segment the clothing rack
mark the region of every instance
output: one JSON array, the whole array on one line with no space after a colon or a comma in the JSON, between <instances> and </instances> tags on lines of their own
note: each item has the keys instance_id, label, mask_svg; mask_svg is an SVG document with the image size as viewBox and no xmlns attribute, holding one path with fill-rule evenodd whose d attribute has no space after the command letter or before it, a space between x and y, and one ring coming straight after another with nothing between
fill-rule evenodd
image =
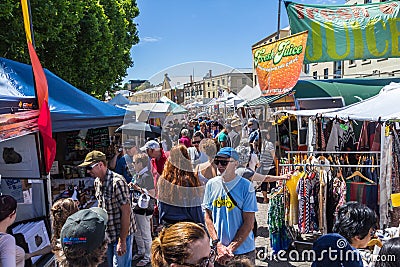
<instances>
[{"instance_id":1,"label":"clothing rack","mask_svg":"<svg viewBox=\"0 0 400 267\"><path fill-rule=\"evenodd\" d=\"M382 152L378 151L285 151L285 153L290 154L379 154Z\"/></svg>"},{"instance_id":2,"label":"clothing rack","mask_svg":"<svg viewBox=\"0 0 400 267\"><path fill-rule=\"evenodd\" d=\"M292 163L290 164L279 164L279 166L302 166L319 167L380 167L380 165L347 165L343 164L338 165L332 164L318 164L300 163Z\"/></svg>"}]
</instances>

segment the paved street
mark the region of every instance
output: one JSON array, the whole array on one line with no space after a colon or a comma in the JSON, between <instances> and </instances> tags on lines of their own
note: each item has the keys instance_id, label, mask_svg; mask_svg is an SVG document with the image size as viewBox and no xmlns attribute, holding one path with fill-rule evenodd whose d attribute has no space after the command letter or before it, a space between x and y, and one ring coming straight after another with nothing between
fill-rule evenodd
<instances>
[{"instance_id":1,"label":"paved street","mask_svg":"<svg viewBox=\"0 0 400 267\"><path fill-rule=\"evenodd\" d=\"M266 221L267 215L268 204L262 203L262 196L261 192L257 192L258 207L259 211L256 213L256 217L258 224L258 236L256 239L256 245L258 258L267 258L264 260L256 259L256 266L277 266L281 267L286 266L292 266L307 267L311 266L311 262L279 262L272 260L268 259L267 256L262 252L267 251L271 252L270 242L269 242L267 225Z\"/></svg>"}]
</instances>

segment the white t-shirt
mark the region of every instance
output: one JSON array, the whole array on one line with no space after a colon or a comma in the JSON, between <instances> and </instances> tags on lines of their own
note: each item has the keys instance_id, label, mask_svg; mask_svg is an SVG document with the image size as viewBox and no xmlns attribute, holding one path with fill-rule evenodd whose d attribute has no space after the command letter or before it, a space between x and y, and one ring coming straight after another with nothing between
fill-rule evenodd
<instances>
[{"instance_id":1,"label":"white t-shirt","mask_svg":"<svg viewBox=\"0 0 400 267\"><path fill-rule=\"evenodd\" d=\"M0 267L23 267L25 263L24 259L25 255L24 251L21 247L17 246L16 247L15 238L11 235L3 233L0 233Z\"/></svg>"},{"instance_id":2,"label":"white t-shirt","mask_svg":"<svg viewBox=\"0 0 400 267\"><path fill-rule=\"evenodd\" d=\"M189 147L188 150L189 155L191 159L191 162L193 165L194 168L197 165L208 161L208 158L206 154L200 151L196 151L198 150L194 147Z\"/></svg>"}]
</instances>

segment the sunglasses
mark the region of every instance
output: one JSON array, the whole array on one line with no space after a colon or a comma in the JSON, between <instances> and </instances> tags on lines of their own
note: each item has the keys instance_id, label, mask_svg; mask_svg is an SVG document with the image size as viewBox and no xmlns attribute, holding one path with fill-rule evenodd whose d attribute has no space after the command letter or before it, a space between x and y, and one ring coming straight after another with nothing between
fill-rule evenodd
<instances>
[{"instance_id":1,"label":"sunglasses","mask_svg":"<svg viewBox=\"0 0 400 267\"><path fill-rule=\"evenodd\" d=\"M221 164L221 166L227 166L229 162L233 162L234 161L224 160L214 159L214 163L217 165Z\"/></svg>"},{"instance_id":2,"label":"sunglasses","mask_svg":"<svg viewBox=\"0 0 400 267\"><path fill-rule=\"evenodd\" d=\"M100 163L98 161L97 163L90 165L85 169L89 171L90 171L96 166Z\"/></svg>"},{"instance_id":3,"label":"sunglasses","mask_svg":"<svg viewBox=\"0 0 400 267\"><path fill-rule=\"evenodd\" d=\"M201 262L197 264L184 263L181 265L192 267L207 267L210 263L213 264L215 262L217 254L216 252L216 248L214 247L212 247L209 254L208 258L204 258Z\"/></svg>"}]
</instances>

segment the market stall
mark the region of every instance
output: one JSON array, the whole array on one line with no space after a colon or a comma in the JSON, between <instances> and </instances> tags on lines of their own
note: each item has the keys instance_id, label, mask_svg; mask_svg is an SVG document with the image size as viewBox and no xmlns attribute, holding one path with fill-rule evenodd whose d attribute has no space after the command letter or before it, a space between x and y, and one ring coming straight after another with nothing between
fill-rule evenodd
<instances>
[{"instance_id":1,"label":"market stall","mask_svg":"<svg viewBox=\"0 0 400 267\"><path fill-rule=\"evenodd\" d=\"M400 84L392 83L383 88L378 95L354 104L342 108L311 110L288 110L277 113L276 122L278 131L281 135L278 141L282 146L283 140L291 139L295 145L287 149L279 164L281 171L294 171L291 179L283 186L290 197L289 203L285 203L288 207L289 213L282 217L284 231L288 233L299 233L291 236L295 240L301 240L312 239L315 234L323 234L331 231L335 213L340 205L348 201L357 201L366 205L376 212L379 218L380 229L385 229L391 226L399 226L400 212L396 198L400 193L399 168L398 164L400 147L399 127L397 122L400 118L400 113L396 105L400 99ZM287 136L282 139L282 127L287 129ZM360 132L355 129L357 124L361 127ZM304 150L299 149L301 145L305 146Z\"/></svg>"}]
</instances>

